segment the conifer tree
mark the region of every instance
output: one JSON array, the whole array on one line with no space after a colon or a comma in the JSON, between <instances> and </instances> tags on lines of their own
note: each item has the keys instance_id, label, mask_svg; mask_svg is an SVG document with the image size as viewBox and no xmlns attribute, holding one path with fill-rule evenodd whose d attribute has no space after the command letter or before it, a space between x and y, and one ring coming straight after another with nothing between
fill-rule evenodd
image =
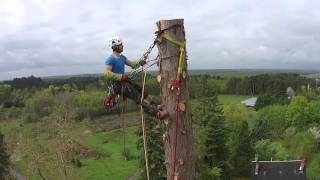
<instances>
[{"instance_id":1,"label":"conifer tree","mask_svg":"<svg viewBox=\"0 0 320 180\"><path fill-rule=\"evenodd\" d=\"M235 176L248 177L249 177L252 157L254 152L249 134L248 124L247 121L243 121L240 125L240 127L236 129L235 133L232 136L230 147L231 150L230 161L233 166L232 174Z\"/></svg>"},{"instance_id":2,"label":"conifer tree","mask_svg":"<svg viewBox=\"0 0 320 180\"><path fill-rule=\"evenodd\" d=\"M211 169L216 167L222 169L221 174L222 178L226 179L227 169L226 162L227 158L226 141L226 135L224 118L223 113L223 107L219 104L216 96L213 97L206 100L205 101L207 109L207 111L206 109L207 114L206 118L209 118L205 121L207 121L207 137L205 142L206 148L206 154L204 158L205 162L209 167Z\"/></svg>"},{"instance_id":3,"label":"conifer tree","mask_svg":"<svg viewBox=\"0 0 320 180\"><path fill-rule=\"evenodd\" d=\"M145 124L147 136L147 148L149 168L149 173L150 177L154 180L166 180L167 178L167 174L165 165L163 144L162 139L163 132L161 127L157 126L157 122L155 118L147 115L145 118L146 126ZM140 168L142 169L140 179L147 179L146 172L144 155L143 144L143 136L142 129L141 127L138 131L139 140L138 141L138 149L141 150Z\"/></svg>"}]
</instances>

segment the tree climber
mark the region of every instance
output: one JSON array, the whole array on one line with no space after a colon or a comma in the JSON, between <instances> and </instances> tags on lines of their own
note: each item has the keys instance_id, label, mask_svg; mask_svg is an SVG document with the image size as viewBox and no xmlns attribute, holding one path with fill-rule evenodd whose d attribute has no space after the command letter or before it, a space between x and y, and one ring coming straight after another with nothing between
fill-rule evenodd
<instances>
[{"instance_id":1,"label":"tree climber","mask_svg":"<svg viewBox=\"0 0 320 180\"><path fill-rule=\"evenodd\" d=\"M168 112L160 106L160 104L153 102L146 92L144 93L143 102L141 103L142 88L134 82L130 80L127 74L125 74L125 65L129 66L133 69L137 69L137 68L146 64L146 60L136 61L130 61L122 54L123 50L123 43L121 39L117 37L113 37L110 42L110 45L113 51L113 53L106 59L105 64L104 76L110 85L109 88L109 94L106 100L105 104L106 108L111 109L115 108L116 100L117 95L123 95L123 96L133 100L136 104L141 104L145 112L149 113L154 116L158 117L159 119L163 119L168 116Z\"/></svg>"}]
</instances>

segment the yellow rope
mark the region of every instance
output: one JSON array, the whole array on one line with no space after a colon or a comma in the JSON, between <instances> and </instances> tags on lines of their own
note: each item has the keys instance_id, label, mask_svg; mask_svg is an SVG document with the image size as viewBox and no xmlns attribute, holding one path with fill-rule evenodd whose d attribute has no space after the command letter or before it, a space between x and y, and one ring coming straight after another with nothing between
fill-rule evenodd
<instances>
[{"instance_id":1,"label":"yellow rope","mask_svg":"<svg viewBox=\"0 0 320 180\"><path fill-rule=\"evenodd\" d=\"M149 173L148 163L147 146L146 137L145 126L145 122L143 110L142 103L143 103L145 87L146 75L146 71L144 71L143 82L142 86L141 101L140 109L141 111L141 119L143 131L144 148L145 163L147 176L147 179L150 180Z\"/></svg>"},{"instance_id":2,"label":"yellow rope","mask_svg":"<svg viewBox=\"0 0 320 180\"><path fill-rule=\"evenodd\" d=\"M178 70L177 75L179 78L183 73L184 69L183 69L185 65L185 41L179 41L174 38L171 36L167 34L166 34L162 36L164 37L162 38L164 38L169 41L178 46L179 46L180 55L179 60Z\"/></svg>"}]
</instances>

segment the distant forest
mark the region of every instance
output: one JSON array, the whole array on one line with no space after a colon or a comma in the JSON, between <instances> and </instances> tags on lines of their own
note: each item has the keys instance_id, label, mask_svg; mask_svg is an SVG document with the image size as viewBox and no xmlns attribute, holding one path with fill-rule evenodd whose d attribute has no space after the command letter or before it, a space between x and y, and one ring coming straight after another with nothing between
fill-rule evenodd
<instances>
[{"instance_id":1,"label":"distant forest","mask_svg":"<svg viewBox=\"0 0 320 180\"><path fill-rule=\"evenodd\" d=\"M302 86L308 85L313 88L317 85L315 79L306 77L299 74L291 73L282 73L280 74L262 74L250 76L219 76L207 74L197 75L190 75L191 85L191 97L198 97L204 93L200 91L205 85L207 89L213 90L217 93L222 94L253 95L269 94L278 96L279 95L285 94L287 88L289 87L298 92ZM60 79L56 78L48 79L43 79L38 77L30 76L31 77L15 78L11 80L0 83L10 85L14 89L32 89L37 90L47 88L51 85L57 86L70 85L73 89L82 90L89 88L106 89L106 84L103 83L103 77L93 76L84 76L65 78ZM155 79L155 75L149 73L149 76L146 85L150 93L155 95L159 94L158 86L159 86Z\"/></svg>"}]
</instances>

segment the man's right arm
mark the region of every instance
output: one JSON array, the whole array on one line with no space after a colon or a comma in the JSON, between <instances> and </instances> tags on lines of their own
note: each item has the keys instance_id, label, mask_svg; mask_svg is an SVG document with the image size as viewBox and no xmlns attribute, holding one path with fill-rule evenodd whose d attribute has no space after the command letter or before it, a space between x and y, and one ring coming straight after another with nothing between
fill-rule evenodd
<instances>
[{"instance_id":1,"label":"man's right arm","mask_svg":"<svg viewBox=\"0 0 320 180\"><path fill-rule=\"evenodd\" d=\"M107 81L112 81L121 80L122 78L122 74L117 74L112 72L112 66L110 65L105 65L104 76Z\"/></svg>"}]
</instances>

